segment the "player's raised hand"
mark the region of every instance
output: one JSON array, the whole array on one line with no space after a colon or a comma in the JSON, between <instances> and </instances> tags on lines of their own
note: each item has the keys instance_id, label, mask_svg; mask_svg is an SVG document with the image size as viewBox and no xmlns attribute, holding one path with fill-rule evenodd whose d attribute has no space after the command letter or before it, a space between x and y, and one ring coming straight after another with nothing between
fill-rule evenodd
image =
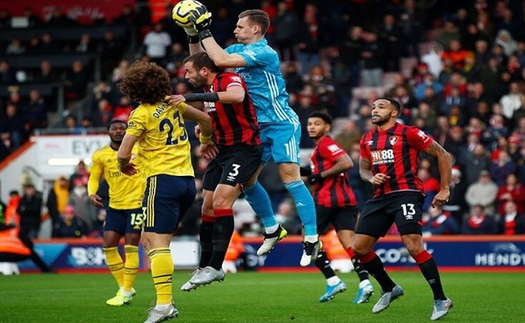
<instances>
[{"instance_id":1,"label":"player's raised hand","mask_svg":"<svg viewBox=\"0 0 525 323\"><path fill-rule=\"evenodd\" d=\"M97 194L93 194L89 196L89 199L94 206L99 207L104 207L104 206L101 202L102 198L98 195Z\"/></svg>"}]
</instances>

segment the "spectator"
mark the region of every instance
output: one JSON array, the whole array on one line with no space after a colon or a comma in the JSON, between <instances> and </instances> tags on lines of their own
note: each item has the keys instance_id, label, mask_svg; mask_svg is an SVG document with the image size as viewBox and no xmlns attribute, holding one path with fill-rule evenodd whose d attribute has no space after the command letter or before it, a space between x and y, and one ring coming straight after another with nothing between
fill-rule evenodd
<instances>
[{"instance_id":1,"label":"spectator","mask_svg":"<svg viewBox=\"0 0 525 323\"><path fill-rule=\"evenodd\" d=\"M440 190L440 183L438 179L432 176L432 175L428 169L420 167L417 173L417 177L421 179L423 187L423 190L426 195L425 200L422 206L423 212L428 212L430 207L431 202L432 202L434 197Z\"/></svg>"},{"instance_id":2,"label":"spectator","mask_svg":"<svg viewBox=\"0 0 525 323\"><path fill-rule=\"evenodd\" d=\"M40 69L39 72L35 73L33 76L33 80L36 82L45 83L49 83L58 82L60 78L59 74L52 66L49 60L42 60L40 65Z\"/></svg>"},{"instance_id":3,"label":"spectator","mask_svg":"<svg viewBox=\"0 0 525 323\"><path fill-rule=\"evenodd\" d=\"M495 40L495 44L496 44L502 47L504 54L508 57L515 53L517 49L517 45L516 41L512 38L511 34L506 30L500 30L496 36Z\"/></svg>"},{"instance_id":4,"label":"spectator","mask_svg":"<svg viewBox=\"0 0 525 323\"><path fill-rule=\"evenodd\" d=\"M304 86L303 77L300 73L297 67L297 64L293 63L291 63L287 65L286 70L283 76L284 76L286 83L286 89L289 94L296 94L300 92L303 88Z\"/></svg>"},{"instance_id":5,"label":"spectator","mask_svg":"<svg viewBox=\"0 0 525 323\"><path fill-rule=\"evenodd\" d=\"M289 61L296 62L296 47L298 34L300 31L300 21L294 11L289 8L287 2L281 0L277 5L277 11L276 16L271 20L275 30L274 37L274 41L281 58L281 61Z\"/></svg>"},{"instance_id":6,"label":"spectator","mask_svg":"<svg viewBox=\"0 0 525 323\"><path fill-rule=\"evenodd\" d=\"M460 228L455 218L451 216L450 212L443 211L440 206L429 208L427 216L423 218L423 222L422 231L423 236L448 235L458 234L460 232Z\"/></svg>"},{"instance_id":7,"label":"spectator","mask_svg":"<svg viewBox=\"0 0 525 323\"><path fill-rule=\"evenodd\" d=\"M86 224L75 214L75 208L71 205L67 205L64 211L60 216L60 219L58 223L54 228L54 232L53 236L57 238L76 238L85 237L88 232Z\"/></svg>"},{"instance_id":8,"label":"spectator","mask_svg":"<svg viewBox=\"0 0 525 323\"><path fill-rule=\"evenodd\" d=\"M443 68L443 61L441 57L443 50L442 46L438 43L432 43L429 48L428 53L422 56L421 61L427 65L430 73L432 73L436 79L438 79Z\"/></svg>"},{"instance_id":9,"label":"spectator","mask_svg":"<svg viewBox=\"0 0 525 323\"><path fill-rule=\"evenodd\" d=\"M16 211L20 216L20 223L19 238L31 251L31 259L39 268L43 272L51 272L51 270L35 251L34 248L33 239L37 238L40 228L42 203L43 205L42 194L36 190L34 184L28 179L23 186L24 193L20 200Z\"/></svg>"},{"instance_id":10,"label":"spectator","mask_svg":"<svg viewBox=\"0 0 525 323\"><path fill-rule=\"evenodd\" d=\"M279 204L278 210L275 215L277 222L283 226L287 231L290 234L294 235L298 235L302 234L302 226L301 221L296 213L293 209L291 201L285 200Z\"/></svg>"},{"instance_id":11,"label":"spectator","mask_svg":"<svg viewBox=\"0 0 525 323\"><path fill-rule=\"evenodd\" d=\"M1 9L0 10L0 29L7 29L11 28L11 15L7 8L3 8Z\"/></svg>"},{"instance_id":12,"label":"spectator","mask_svg":"<svg viewBox=\"0 0 525 323\"><path fill-rule=\"evenodd\" d=\"M358 87L360 82L361 73L361 69L360 65L364 43L362 39L363 29L359 26L351 26L348 30L346 34L341 41L338 47L339 51L339 59L350 72L350 87Z\"/></svg>"},{"instance_id":13,"label":"spectator","mask_svg":"<svg viewBox=\"0 0 525 323\"><path fill-rule=\"evenodd\" d=\"M83 33L78 43L75 47L75 51L76 53L85 54L91 54L96 53L98 46L98 44L91 37L89 33Z\"/></svg>"},{"instance_id":14,"label":"spectator","mask_svg":"<svg viewBox=\"0 0 525 323\"><path fill-rule=\"evenodd\" d=\"M0 62L0 83L13 83L17 81L16 78L16 71L11 68L9 63L6 59L2 59Z\"/></svg>"},{"instance_id":15,"label":"spectator","mask_svg":"<svg viewBox=\"0 0 525 323\"><path fill-rule=\"evenodd\" d=\"M31 129L42 129L48 127L48 118L46 105L44 100L37 89L32 89L29 94L29 100L28 104L24 109L23 113Z\"/></svg>"},{"instance_id":16,"label":"spectator","mask_svg":"<svg viewBox=\"0 0 525 323\"><path fill-rule=\"evenodd\" d=\"M401 26L403 33L403 37L401 37L402 47L404 47L404 51L402 54L405 56L414 56L418 59L420 57L419 48L419 43L421 42L423 30L423 26L422 17L424 17L422 13L416 5L416 0L404 0L404 6L401 10L400 15L400 20Z\"/></svg>"},{"instance_id":17,"label":"spectator","mask_svg":"<svg viewBox=\"0 0 525 323\"><path fill-rule=\"evenodd\" d=\"M128 70L130 65L129 61L123 58L113 70L111 79L113 83L115 83L119 81Z\"/></svg>"},{"instance_id":18,"label":"spectator","mask_svg":"<svg viewBox=\"0 0 525 323\"><path fill-rule=\"evenodd\" d=\"M469 150L466 154L465 163L465 168L464 166L466 176L465 179L468 186L480 178L480 175L483 170L487 172L491 165L490 157L487 154L484 146L478 142L472 145L473 147L472 151ZM471 134L468 138L478 138L477 134Z\"/></svg>"},{"instance_id":19,"label":"spectator","mask_svg":"<svg viewBox=\"0 0 525 323\"><path fill-rule=\"evenodd\" d=\"M54 54L58 54L62 53L62 45L57 41L54 38L50 33L47 32L42 35L40 44L38 48L38 52L41 54L48 54L46 55Z\"/></svg>"},{"instance_id":20,"label":"spectator","mask_svg":"<svg viewBox=\"0 0 525 323\"><path fill-rule=\"evenodd\" d=\"M462 174L458 166L453 166L451 173L451 177L450 192L449 202L442 206L443 211L448 212L456 221L460 226L463 221L463 217L468 211L468 206L465 199L465 195L467 187L465 183L461 178Z\"/></svg>"},{"instance_id":21,"label":"spectator","mask_svg":"<svg viewBox=\"0 0 525 323\"><path fill-rule=\"evenodd\" d=\"M501 97L500 101L503 111L504 116L508 119L512 119L514 112L521 107L521 96L524 94L521 88L522 85L518 82L515 81L510 83L510 89L509 93Z\"/></svg>"},{"instance_id":22,"label":"spectator","mask_svg":"<svg viewBox=\"0 0 525 323\"><path fill-rule=\"evenodd\" d=\"M365 86L378 87L382 86L383 69L384 49L382 45L378 40L378 35L373 32L369 32L365 38L365 44L363 47L362 55L363 59L363 68L362 73L363 81Z\"/></svg>"},{"instance_id":23,"label":"spectator","mask_svg":"<svg viewBox=\"0 0 525 323\"><path fill-rule=\"evenodd\" d=\"M492 181L490 177L490 173L486 170L482 170L479 175L479 180L468 186L465 196L466 201L469 205L472 213L476 206L480 206L489 214L495 214L495 210L494 205L496 197L498 190L498 186Z\"/></svg>"},{"instance_id":24,"label":"spectator","mask_svg":"<svg viewBox=\"0 0 525 323\"><path fill-rule=\"evenodd\" d=\"M313 148L314 144L310 138L308 134L307 126L308 122L308 118L311 113L318 110L312 103L312 98L310 95L306 95L300 94L299 97L299 103L292 106L293 110L297 113L301 126L301 135L300 148Z\"/></svg>"},{"instance_id":25,"label":"spectator","mask_svg":"<svg viewBox=\"0 0 525 323\"><path fill-rule=\"evenodd\" d=\"M16 38L12 40L7 47L6 52L6 54L16 55L20 55L24 53L25 52L25 48L20 40Z\"/></svg>"},{"instance_id":26,"label":"spectator","mask_svg":"<svg viewBox=\"0 0 525 323\"><path fill-rule=\"evenodd\" d=\"M493 234L497 233L498 228L498 224L496 221L494 216L485 213L483 205L478 205L474 206L472 211L467 217L462 226L461 233L471 235L478 235Z\"/></svg>"},{"instance_id":27,"label":"spectator","mask_svg":"<svg viewBox=\"0 0 525 323\"><path fill-rule=\"evenodd\" d=\"M69 187L70 191L74 189L74 181L77 179L81 179L83 184L87 185L89 177L89 173L86 166L85 162L82 160L80 160L77 165L74 172L70 177L69 180Z\"/></svg>"},{"instance_id":28,"label":"spectator","mask_svg":"<svg viewBox=\"0 0 525 323\"><path fill-rule=\"evenodd\" d=\"M514 202L516 209L519 214L525 214L525 188L518 180L517 176L513 173L507 175L506 179L504 184L500 185L496 197L496 201L498 205L498 214L502 216L505 212L505 206L507 202Z\"/></svg>"},{"instance_id":29,"label":"spectator","mask_svg":"<svg viewBox=\"0 0 525 323\"><path fill-rule=\"evenodd\" d=\"M403 49L402 36L402 30L396 24L395 20L394 15L390 14L386 14L383 19L383 23L379 30L379 37L380 41L384 44L385 50L389 55L385 55L385 59L383 63L383 70L387 72L395 71L399 71L400 64L400 60L402 53Z\"/></svg>"},{"instance_id":30,"label":"spectator","mask_svg":"<svg viewBox=\"0 0 525 323\"><path fill-rule=\"evenodd\" d=\"M2 134L7 138L9 138L9 147L12 149L17 149L26 139L26 131L24 118L18 113L18 109L16 105L12 103L8 103L6 109L6 115L0 121L0 134Z\"/></svg>"},{"instance_id":31,"label":"spectator","mask_svg":"<svg viewBox=\"0 0 525 323\"><path fill-rule=\"evenodd\" d=\"M66 99L71 100L78 100L84 97L86 92L87 86L90 80L89 74L80 60L77 60L72 63L71 69L67 71L64 81L64 94Z\"/></svg>"},{"instance_id":32,"label":"spectator","mask_svg":"<svg viewBox=\"0 0 525 323\"><path fill-rule=\"evenodd\" d=\"M60 218L60 214L63 214L67 205L69 201L69 181L63 176L59 176L54 182L53 187L49 191L47 198L46 205L50 216L52 221L52 225L54 229L58 225Z\"/></svg>"},{"instance_id":33,"label":"spectator","mask_svg":"<svg viewBox=\"0 0 525 323\"><path fill-rule=\"evenodd\" d=\"M121 59L123 48L124 48L120 42L116 39L113 30L106 30L103 38L98 47L98 53L100 57L104 57L104 60L102 60L102 75L109 75L117 63Z\"/></svg>"},{"instance_id":34,"label":"spectator","mask_svg":"<svg viewBox=\"0 0 525 323\"><path fill-rule=\"evenodd\" d=\"M305 5L303 20L303 25L299 27L300 34L298 36L299 41L298 45L300 62L303 75L307 74L311 67L319 64L320 35L322 32L320 24L317 17L318 10L315 4L309 3Z\"/></svg>"},{"instance_id":35,"label":"spectator","mask_svg":"<svg viewBox=\"0 0 525 323\"><path fill-rule=\"evenodd\" d=\"M506 150L502 150L498 155L497 161L493 162L490 171L492 179L495 184L499 186L504 184L508 175L516 173L517 168L515 163L510 157Z\"/></svg>"},{"instance_id":36,"label":"spectator","mask_svg":"<svg viewBox=\"0 0 525 323\"><path fill-rule=\"evenodd\" d=\"M507 201L504 205L504 213L501 214L501 220L499 221L500 225L500 233L506 235L525 234L525 215L517 211L516 203L511 201Z\"/></svg>"},{"instance_id":37,"label":"spectator","mask_svg":"<svg viewBox=\"0 0 525 323\"><path fill-rule=\"evenodd\" d=\"M130 98L127 96L122 96L120 100L120 104L119 105L115 107L112 118L113 119L124 121L126 124L127 122L130 114L135 107L132 103Z\"/></svg>"},{"instance_id":38,"label":"spectator","mask_svg":"<svg viewBox=\"0 0 525 323\"><path fill-rule=\"evenodd\" d=\"M158 65L162 65L163 61L167 55L167 49L172 43L170 36L166 31L164 31L162 23L158 22L154 25L153 30L147 33L143 41L143 45L145 46L145 54L150 58L152 62L156 62Z\"/></svg>"},{"instance_id":39,"label":"spectator","mask_svg":"<svg viewBox=\"0 0 525 323\"><path fill-rule=\"evenodd\" d=\"M64 119L63 122L64 122L64 126L69 134L81 134L83 133L82 128L79 126L77 117L69 113Z\"/></svg>"},{"instance_id":40,"label":"spectator","mask_svg":"<svg viewBox=\"0 0 525 323\"><path fill-rule=\"evenodd\" d=\"M96 207L92 204L88 196L87 187L82 178L78 178L73 181L74 185L69 197L68 205L74 206L74 215L84 222L88 233L91 232L94 225L97 220L97 211Z\"/></svg>"}]
</instances>

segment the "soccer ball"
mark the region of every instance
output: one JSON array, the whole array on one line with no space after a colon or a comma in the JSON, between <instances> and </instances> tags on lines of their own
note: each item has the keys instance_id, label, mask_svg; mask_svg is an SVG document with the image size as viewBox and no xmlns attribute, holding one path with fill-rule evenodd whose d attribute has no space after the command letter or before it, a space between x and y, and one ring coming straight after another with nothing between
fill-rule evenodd
<instances>
[{"instance_id":1,"label":"soccer ball","mask_svg":"<svg viewBox=\"0 0 525 323\"><path fill-rule=\"evenodd\" d=\"M207 8L201 3L197 1L193 0L183 0L175 5L172 11L172 18L177 25L183 28L189 28L193 26L193 24L190 20L191 15L192 17L192 12L196 12L198 17L207 12Z\"/></svg>"}]
</instances>

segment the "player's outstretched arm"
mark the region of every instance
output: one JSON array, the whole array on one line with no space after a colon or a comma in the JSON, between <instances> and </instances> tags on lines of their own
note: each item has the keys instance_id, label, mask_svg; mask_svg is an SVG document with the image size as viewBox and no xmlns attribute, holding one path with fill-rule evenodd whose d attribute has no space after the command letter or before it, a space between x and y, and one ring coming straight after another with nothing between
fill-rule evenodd
<instances>
[{"instance_id":1,"label":"player's outstretched arm","mask_svg":"<svg viewBox=\"0 0 525 323\"><path fill-rule=\"evenodd\" d=\"M448 202L450 194L450 190L449 187L451 178L452 158L450 154L440 145L434 141L429 147L425 149L425 153L438 159L438 166L440 174L440 190L434 198L432 202L432 206L439 206Z\"/></svg>"}]
</instances>

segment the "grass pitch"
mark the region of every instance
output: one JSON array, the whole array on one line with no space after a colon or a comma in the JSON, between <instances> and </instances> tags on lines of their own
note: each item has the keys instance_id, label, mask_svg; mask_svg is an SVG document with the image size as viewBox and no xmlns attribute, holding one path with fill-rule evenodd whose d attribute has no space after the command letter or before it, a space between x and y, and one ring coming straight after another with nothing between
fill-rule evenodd
<instances>
[{"instance_id":1,"label":"grass pitch","mask_svg":"<svg viewBox=\"0 0 525 323\"><path fill-rule=\"evenodd\" d=\"M338 322L386 322L390 323L429 322L432 311L432 294L422 275L417 271L390 273L394 280L404 288L406 295L395 301L385 312L377 314L371 312L372 307L379 298L380 290L376 282L372 279L376 291L369 304L352 305L357 289L357 275L353 273L339 275L347 284L348 290L327 303L319 303L318 299L325 291L325 281L320 273L267 273L245 272L227 275L224 282L201 287L189 293L180 291L180 287L190 276L188 271L176 271L173 278L175 303L180 312L179 317L171 322ZM0 276L0 322L18 323L43 322L144 322L147 316L147 309L154 304L155 294L150 274L139 274L135 286L137 294L131 304L123 307L112 307L105 305L105 301L114 295L117 290L113 277L109 274L23 274L19 276ZM454 301L454 308L441 322L525 322L525 273L445 273L441 275L447 295Z\"/></svg>"}]
</instances>

